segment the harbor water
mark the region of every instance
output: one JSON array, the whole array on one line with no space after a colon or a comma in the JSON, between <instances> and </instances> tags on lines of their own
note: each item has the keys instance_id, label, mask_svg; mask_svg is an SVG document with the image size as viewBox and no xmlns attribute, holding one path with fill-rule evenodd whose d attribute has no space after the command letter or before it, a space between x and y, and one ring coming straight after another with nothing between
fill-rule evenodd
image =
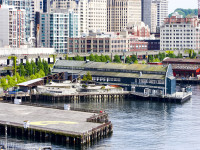
<instances>
[{"instance_id":1,"label":"harbor water","mask_svg":"<svg viewBox=\"0 0 200 150\"><path fill-rule=\"evenodd\" d=\"M148 101L132 100L127 99L123 100L105 101L97 101L93 100L85 102L75 103L70 103L71 107L88 109L92 109L105 110L109 114L109 118L112 122L114 131L112 136L99 141L92 145L83 147L82 149L106 150L116 150L120 149L135 150L180 150L196 150L200 149L200 86L193 86L192 88L193 94L192 99L183 104L161 103L152 102ZM76 147L68 147L58 146L52 145L54 149L80 149ZM65 103L55 103L52 105L58 105L62 106ZM0 138L3 140L3 137Z\"/></svg>"}]
</instances>

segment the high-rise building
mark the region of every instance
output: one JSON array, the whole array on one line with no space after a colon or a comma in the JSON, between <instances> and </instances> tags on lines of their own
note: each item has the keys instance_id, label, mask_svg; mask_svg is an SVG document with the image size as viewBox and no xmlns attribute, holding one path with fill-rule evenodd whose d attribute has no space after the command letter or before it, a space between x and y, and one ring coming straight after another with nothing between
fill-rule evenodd
<instances>
[{"instance_id":1,"label":"high-rise building","mask_svg":"<svg viewBox=\"0 0 200 150\"><path fill-rule=\"evenodd\" d=\"M142 0L142 21L147 25L148 25L151 30L151 32L155 33L156 32L157 22L157 5L156 3L152 3L152 0Z\"/></svg>"},{"instance_id":2,"label":"high-rise building","mask_svg":"<svg viewBox=\"0 0 200 150\"><path fill-rule=\"evenodd\" d=\"M141 22L141 0L108 0L107 3L107 31L110 32L119 32L126 28L128 23L137 22Z\"/></svg>"},{"instance_id":3,"label":"high-rise building","mask_svg":"<svg viewBox=\"0 0 200 150\"><path fill-rule=\"evenodd\" d=\"M50 13L41 13L39 19L40 17L40 22L38 28L39 39L38 46L44 47L55 48L57 53L66 53L68 52L67 45L68 47L68 42L67 42L69 37L78 37L80 29L79 28L79 16L78 14L73 12L74 11L67 10L69 11L64 10L56 9L58 10L54 10L54 12Z\"/></svg>"},{"instance_id":4,"label":"high-rise building","mask_svg":"<svg viewBox=\"0 0 200 150\"><path fill-rule=\"evenodd\" d=\"M13 7L14 6L2 5L0 8L0 30L1 28L0 36L0 40L2 44L3 48L5 46L9 46L14 48L18 48L21 46L19 45L24 45L25 41L25 10L18 10Z\"/></svg>"},{"instance_id":5,"label":"high-rise building","mask_svg":"<svg viewBox=\"0 0 200 150\"><path fill-rule=\"evenodd\" d=\"M88 0L79 0L78 5L78 12L80 16L79 15L80 19L80 33L87 33L89 32L88 23Z\"/></svg>"},{"instance_id":6,"label":"high-rise building","mask_svg":"<svg viewBox=\"0 0 200 150\"><path fill-rule=\"evenodd\" d=\"M76 8L77 4L75 0L53 0L53 7L51 8L56 9L72 9Z\"/></svg>"},{"instance_id":7,"label":"high-rise building","mask_svg":"<svg viewBox=\"0 0 200 150\"><path fill-rule=\"evenodd\" d=\"M160 25L161 27L164 22L164 19L168 17L168 0L153 0L153 4L154 2L157 6L157 27L160 28Z\"/></svg>"},{"instance_id":8,"label":"high-rise building","mask_svg":"<svg viewBox=\"0 0 200 150\"><path fill-rule=\"evenodd\" d=\"M34 5L31 5L35 2L32 0L3 0L3 4L10 5L14 6L15 8L15 9L19 10L24 9L26 11L25 18L25 24L26 36L26 40L27 42L29 38L33 35L34 35L34 18L35 20L34 11Z\"/></svg>"},{"instance_id":9,"label":"high-rise building","mask_svg":"<svg viewBox=\"0 0 200 150\"><path fill-rule=\"evenodd\" d=\"M178 13L174 13L171 18L165 18L164 23L161 27L160 30L160 42L161 50L181 50L192 49L197 50L195 49L200 49L200 33L199 20L197 17L191 18L184 18L180 15Z\"/></svg>"},{"instance_id":10,"label":"high-rise building","mask_svg":"<svg viewBox=\"0 0 200 150\"><path fill-rule=\"evenodd\" d=\"M198 0L198 18L200 18L200 0Z\"/></svg>"},{"instance_id":11,"label":"high-rise building","mask_svg":"<svg viewBox=\"0 0 200 150\"><path fill-rule=\"evenodd\" d=\"M107 30L107 0L67 0L54 0L53 3L53 8L56 9L72 9L80 15L80 32L83 33L88 33L89 31L89 30L106 32Z\"/></svg>"},{"instance_id":12,"label":"high-rise building","mask_svg":"<svg viewBox=\"0 0 200 150\"><path fill-rule=\"evenodd\" d=\"M13 6L18 10L24 9L26 11L25 16L25 27L26 33L25 31L26 35L26 42L30 42L30 39L33 39L35 34L34 32L36 27L35 24L35 16L36 12L43 12L43 0L3 0L3 4L11 5ZM34 47L34 45L36 43L32 43Z\"/></svg>"},{"instance_id":13,"label":"high-rise building","mask_svg":"<svg viewBox=\"0 0 200 150\"><path fill-rule=\"evenodd\" d=\"M98 31L105 32L107 31L107 0L89 0L88 3L88 26L89 30L93 30L94 32Z\"/></svg>"},{"instance_id":14,"label":"high-rise building","mask_svg":"<svg viewBox=\"0 0 200 150\"><path fill-rule=\"evenodd\" d=\"M51 7L50 0L43 0L43 4L42 2L43 6L43 12L50 12Z\"/></svg>"}]
</instances>

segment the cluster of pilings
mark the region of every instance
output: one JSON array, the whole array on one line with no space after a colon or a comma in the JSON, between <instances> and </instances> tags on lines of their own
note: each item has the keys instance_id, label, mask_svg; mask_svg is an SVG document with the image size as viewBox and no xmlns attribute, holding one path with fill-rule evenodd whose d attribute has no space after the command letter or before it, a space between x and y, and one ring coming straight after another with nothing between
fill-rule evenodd
<instances>
[{"instance_id":1,"label":"cluster of pilings","mask_svg":"<svg viewBox=\"0 0 200 150\"><path fill-rule=\"evenodd\" d=\"M95 114L89 118L87 118L87 122L101 123L107 123L108 121L108 114L105 113L101 113L97 115Z\"/></svg>"},{"instance_id":2,"label":"cluster of pilings","mask_svg":"<svg viewBox=\"0 0 200 150\"><path fill-rule=\"evenodd\" d=\"M93 100L109 100L107 101L117 99L121 100L125 98L127 98L131 95L128 93L123 94L118 93L112 94L91 94L87 93L89 94L82 94L66 95L45 95L41 94L33 95L31 97L32 100L37 100L50 101L55 102L62 101L66 101L71 102L76 101L78 102L82 100L83 101L90 100L88 99Z\"/></svg>"},{"instance_id":3,"label":"cluster of pilings","mask_svg":"<svg viewBox=\"0 0 200 150\"><path fill-rule=\"evenodd\" d=\"M81 133L71 132L67 133L63 131L49 129L47 128L43 128L41 129L37 127L33 127L25 129L22 125L13 123L5 124L1 122L0 123L0 135L6 136L19 139L32 141L37 142L49 142L60 145L69 146L81 146L85 144L90 144L95 141L106 137L110 135L113 131L111 122L109 122L99 125L98 127L86 132L87 133Z\"/></svg>"}]
</instances>

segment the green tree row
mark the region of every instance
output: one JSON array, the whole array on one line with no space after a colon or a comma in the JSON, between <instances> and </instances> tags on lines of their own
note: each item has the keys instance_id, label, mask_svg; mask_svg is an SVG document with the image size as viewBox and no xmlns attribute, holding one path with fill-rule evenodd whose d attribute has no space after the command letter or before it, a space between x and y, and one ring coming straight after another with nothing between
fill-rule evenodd
<instances>
[{"instance_id":1,"label":"green tree row","mask_svg":"<svg viewBox=\"0 0 200 150\"><path fill-rule=\"evenodd\" d=\"M0 79L0 87L3 87L4 91L5 90L9 88L14 87L18 84L26 81L32 79L40 78L45 76L49 74L50 74L50 69L48 65L47 61L39 59L37 63L35 63L32 59L31 62L27 61L25 65L21 63L19 66L15 67L16 69L17 67L17 72L15 71L13 76L12 77L8 75L5 77Z\"/></svg>"},{"instance_id":2,"label":"green tree row","mask_svg":"<svg viewBox=\"0 0 200 150\"><path fill-rule=\"evenodd\" d=\"M104 55L98 56L96 53L95 55L91 54L89 54L91 55L85 58L88 60L98 62L104 62L111 61L111 59L108 55ZM80 61L84 61L84 57L82 57L78 55L74 57L68 57L68 55L65 55L65 60L73 60Z\"/></svg>"},{"instance_id":3,"label":"green tree row","mask_svg":"<svg viewBox=\"0 0 200 150\"><path fill-rule=\"evenodd\" d=\"M150 55L148 58L148 61L151 62L159 62L163 61L163 59L167 57L172 58L183 58L182 54L180 53L177 55L174 54L174 51L168 51L161 53L160 51L159 54L154 56ZM184 53L189 54L189 58L191 59L195 59L197 55L196 51L195 53L194 50L189 49L184 51L186 52Z\"/></svg>"},{"instance_id":4,"label":"green tree row","mask_svg":"<svg viewBox=\"0 0 200 150\"><path fill-rule=\"evenodd\" d=\"M50 69L48 65L47 61L39 59L37 63L35 63L32 59L31 62L27 61L25 65L21 63L18 67L18 72L20 75L21 76L28 76L28 77L33 75L40 76L37 74L41 74L43 76L50 74ZM44 74L42 73L40 72L44 72Z\"/></svg>"}]
</instances>

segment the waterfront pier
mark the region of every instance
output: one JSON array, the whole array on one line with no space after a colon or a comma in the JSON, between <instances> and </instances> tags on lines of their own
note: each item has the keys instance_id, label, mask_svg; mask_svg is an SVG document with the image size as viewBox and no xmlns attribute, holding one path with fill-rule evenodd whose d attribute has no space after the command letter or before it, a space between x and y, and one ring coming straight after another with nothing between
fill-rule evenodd
<instances>
[{"instance_id":1,"label":"waterfront pier","mask_svg":"<svg viewBox=\"0 0 200 150\"><path fill-rule=\"evenodd\" d=\"M98 92L83 92L71 94L66 95L52 94L36 94L28 95L30 94L24 95L18 95L19 98L23 100L21 101L30 101L31 103L31 100L41 100L49 102L53 101L56 102L63 101L70 102L84 100L90 99L101 100L105 100L105 99L109 100L120 99L129 98L130 96L130 91L122 91L120 92L106 92L102 93ZM13 101L15 99L16 95L5 95L3 98L3 100L9 101Z\"/></svg>"},{"instance_id":2,"label":"waterfront pier","mask_svg":"<svg viewBox=\"0 0 200 150\"><path fill-rule=\"evenodd\" d=\"M108 115L102 111L103 112L97 112L95 113L65 110L37 107L20 105L16 105L4 103L0 103L0 112L1 110L0 119L0 135L7 135L12 137L19 138L41 142L52 142L58 144L67 145L73 145L80 146L84 144L90 144L90 143L108 136L113 132L112 125L108 119ZM29 128L24 128L24 124L28 122L29 124Z\"/></svg>"}]
</instances>

